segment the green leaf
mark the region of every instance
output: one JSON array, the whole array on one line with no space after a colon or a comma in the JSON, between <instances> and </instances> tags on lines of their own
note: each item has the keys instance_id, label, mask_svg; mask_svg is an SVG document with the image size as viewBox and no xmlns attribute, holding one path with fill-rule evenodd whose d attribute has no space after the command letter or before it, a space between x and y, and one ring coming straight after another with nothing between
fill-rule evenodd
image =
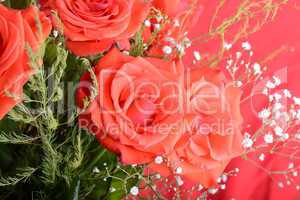
<instances>
[{"instance_id":1,"label":"green leaf","mask_svg":"<svg viewBox=\"0 0 300 200\"><path fill-rule=\"evenodd\" d=\"M38 137L31 137L27 135L13 132L7 133L3 131L1 132L0 133L0 143L13 144L30 144L36 140L40 138Z\"/></svg>"},{"instance_id":2,"label":"green leaf","mask_svg":"<svg viewBox=\"0 0 300 200\"><path fill-rule=\"evenodd\" d=\"M28 168L20 169L19 171L15 177L0 177L0 187L8 186L12 186L17 184L18 183L22 181L26 181L36 170L35 168L27 167Z\"/></svg>"}]
</instances>

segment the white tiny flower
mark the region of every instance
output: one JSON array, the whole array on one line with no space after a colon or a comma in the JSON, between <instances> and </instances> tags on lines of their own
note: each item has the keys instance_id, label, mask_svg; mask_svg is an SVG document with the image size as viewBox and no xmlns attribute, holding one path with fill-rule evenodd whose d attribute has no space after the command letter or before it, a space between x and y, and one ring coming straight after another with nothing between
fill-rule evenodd
<instances>
[{"instance_id":1,"label":"white tiny flower","mask_svg":"<svg viewBox=\"0 0 300 200\"><path fill-rule=\"evenodd\" d=\"M283 134L283 129L282 128L277 126L277 128L276 126L274 130L276 135L278 136L282 136Z\"/></svg>"},{"instance_id":2,"label":"white tiny flower","mask_svg":"<svg viewBox=\"0 0 300 200\"><path fill-rule=\"evenodd\" d=\"M296 171L294 171L293 174L294 177L297 177L298 176L298 172Z\"/></svg>"},{"instance_id":3,"label":"white tiny flower","mask_svg":"<svg viewBox=\"0 0 300 200\"><path fill-rule=\"evenodd\" d=\"M274 100L274 96L273 95L269 95L269 102L272 102Z\"/></svg>"},{"instance_id":4,"label":"white tiny flower","mask_svg":"<svg viewBox=\"0 0 300 200\"><path fill-rule=\"evenodd\" d=\"M217 183L221 183L222 180L220 176L217 180Z\"/></svg>"},{"instance_id":5,"label":"white tiny flower","mask_svg":"<svg viewBox=\"0 0 300 200\"><path fill-rule=\"evenodd\" d=\"M277 111L281 109L282 108L282 104L280 103L275 103L273 107L273 111Z\"/></svg>"},{"instance_id":6,"label":"white tiny flower","mask_svg":"<svg viewBox=\"0 0 300 200\"><path fill-rule=\"evenodd\" d=\"M285 140L289 139L289 134L286 133L282 135L280 139L284 141Z\"/></svg>"},{"instance_id":7,"label":"white tiny flower","mask_svg":"<svg viewBox=\"0 0 300 200\"><path fill-rule=\"evenodd\" d=\"M238 66L237 68L236 66L232 68L232 71L235 72L238 70Z\"/></svg>"},{"instance_id":8,"label":"white tiny flower","mask_svg":"<svg viewBox=\"0 0 300 200\"><path fill-rule=\"evenodd\" d=\"M238 173L240 171L239 168L235 168L235 172Z\"/></svg>"},{"instance_id":9,"label":"white tiny flower","mask_svg":"<svg viewBox=\"0 0 300 200\"><path fill-rule=\"evenodd\" d=\"M175 19L174 21L174 25L175 27L179 27L180 25L180 23L178 19Z\"/></svg>"},{"instance_id":10,"label":"white tiny flower","mask_svg":"<svg viewBox=\"0 0 300 200\"><path fill-rule=\"evenodd\" d=\"M237 53L236 51L236 58L239 59L242 55L242 53L238 51Z\"/></svg>"},{"instance_id":11,"label":"white tiny flower","mask_svg":"<svg viewBox=\"0 0 300 200\"><path fill-rule=\"evenodd\" d=\"M262 153L261 155L260 153L259 159L260 161L264 161L265 157L266 156Z\"/></svg>"},{"instance_id":12,"label":"white tiny flower","mask_svg":"<svg viewBox=\"0 0 300 200\"><path fill-rule=\"evenodd\" d=\"M113 187L111 187L110 190L111 193L115 192L117 190Z\"/></svg>"},{"instance_id":13,"label":"white tiny flower","mask_svg":"<svg viewBox=\"0 0 300 200\"><path fill-rule=\"evenodd\" d=\"M289 90L285 89L284 88L283 92L285 96L286 97L291 98L292 96Z\"/></svg>"},{"instance_id":14,"label":"white tiny flower","mask_svg":"<svg viewBox=\"0 0 300 200\"><path fill-rule=\"evenodd\" d=\"M267 88L265 88L262 90L262 94L267 95L268 95L269 92Z\"/></svg>"},{"instance_id":15,"label":"white tiny flower","mask_svg":"<svg viewBox=\"0 0 300 200\"><path fill-rule=\"evenodd\" d=\"M98 167L94 167L93 169L93 173L100 173L100 171Z\"/></svg>"},{"instance_id":16,"label":"white tiny flower","mask_svg":"<svg viewBox=\"0 0 300 200\"><path fill-rule=\"evenodd\" d=\"M270 125L272 127L276 126L276 121L275 120L271 120Z\"/></svg>"},{"instance_id":17,"label":"white tiny flower","mask_svg":"<svg viewBox=\"0 0 300 200\"><path fill-rule=\"evenodd\" d=\"M223 182L227 182L228 178L229 177L225 174L224 173L221 177Z\"/></svg>"},{"instance_id":18,"label":"white tiny flower","mask_svg":"<svg viewBox=\"0 0 300 200\"><path fill-rule=\"evenodd\" d=\"M185 42L185 47L187 48L191 47L192 43L188 38Z\"/></svg>"},{"instance_id":19,"label":"white tiny flower","mask_svg":"<svg viewBox=\"0 0 300 200\"><path fill-rule=\"evenodd\" d=\"M279 86L281 83L281 81L278 77L274 76L273 75L274 84L277 86Z\"/></svg>"},{"instance_id":20,"label":"white tiny flower","mask_svg":"<svg viewBox=\"0 0 300 200\"><path fill-rule=\"evenodd\" d=\"M197 61L200 61L201 60L201 56L199 52L198 51L194 51L193 53L194 57Z\"/></svg>"},{"instance_id":21,"label":"white tiny flower","mask_svg":"<svg viewBox=\"0 0 300 200\"><path fill-rule=\"evenodd\" d=\"M283 96L277 93L276 93L273 95L276 101L280 100L282 97Z\"/></svg>"},{"instance_id":22,"label":"white tiny flower","mask_svg":"<svg viewBox=\"0 0 300 200\"><path fill-rule=\"evenodd\" d=\"M242 48L244 48L246 50L251 50L251 46L249 42L243 42L242 44Z\"/></svg>"},{"instance_id":23,"label":"white tiny flower","mask_svg":"<svg viewBox=\"0 0 300 200\"><path fill-rule=\"evenodd\" d=\"M163 52L166 54L171 54L172 52L172 48L169 46L164 46L163 48Z\"/></svg>"},{"instance_id":24,"label":"white tiny flower","mask_svg":"<svg viewBox=\"0 0 300 200\"><path fill-rule=\"evenodd\" d=\"M300 140L300 133L296 133L294 137L299 140Z\"/></svg>"},{"instance_id":25,"label":"white tiny flower","mask_svg":"<svg viewBox=\"0 0 300 200\"><path fill-rule=\"evenodd\" d=\"M148 20L146 20L145 19L144 24L146 27L150 27L151 26L151 22Z\"/></svg>"},{"instance_id":26,"label":"white tiny flower","mask_svg":"<svg viewBox=\"0 0 300 200\"><path fill-rule=\"evenodd\" d=\"M262 73L260 64L256 63L253 65L254 73L256 75L261 74Z\"/></svg>"},{"instance_id":27,"label":"white tiny flower","mask_svg":"<svg viewBox=\"0 0 300 200\"><path fill-rule=\"evenodd\" d=\"M258 116L260 117L258 118L265 119L266 119L270 117L271 113L268 109L266 109L262 110L261 112L259 112Z\"/></svg>"},{"instance_id":28,"label":"white tiny flower","mask_svg":"<svg viewBox=\"0 0 300 200\"><path fill-rule=\"evenodd\" d=\"M276 87L275 84L270 81L268 81L266 85L266 87L270 89L274 89Z\"/></svg>"},{"instance_id":29,"label":"white tiny flower","mask_svg":"<svg viewBox=\"0 0 300 200\"><path fill-rule=\"evenodd\" d=\"M175 176L176 181L179 187L180 186L184 184L184 183L180 176Z\"/></svg>"},{"instance_id":30,"label":"white tiny flower","mask_svg":"<svg viewBox=\"0 0 300 200\"><path fill-rule=\"evenodd\" d=\"M277 108L277 111L275 106L273 109L273 112L275 112L275 119L279 119L281 116L282 115L280 111L279 112Z\"/></svg>"},{"instance_id":31,"label":"white tiny flower","mask_svg":"<svg viewBox=\"0 0 300 200\"><path fill-rule=\"evenodd\" d=\"M209 193L213 195L217 193L218 191L218 189L216 188L210 188L208 189L208 193Z\"/></svg>"},{"instance_id":32,"label":"white tiny flower","mask_svg":"<svg viewBox=\"0 0 300 200\"><path fill-rule=\"evenodd\" d=\"M273 142L273 135L270 133L266 134L264 137L264 141L268 144L272 144Z\"/></svg>"},{"instance_id":33,"label":"white tiny flower","mask_svg":"<svg viewBox=\"0 0 300 200\"><path fill-rule=\"evenodd\" d=\"M176 169L176 173L179 174L181 174L183 170L182 169L181 167L177 167Z\"/></svg>"},{"instance_id":34,"label":"white tiny flower","mask_svg":"<svg viewBox=\"0 0 300 200\"><path fill-rule=\"evenodd\" d=\"M236 86L238 87L240 87L244 84L240 81L236 81Z\"/></svg>"},{"instance_id":35,"label":"white tiny flower","mask_svg":"<svg viewBox=\"0 0 300 200\"><path fill-rule=\"evenodd\" d=\"M298 105L300 105L300 98L294 97L293 99L295 104Z\"/></svg>"},{"instance_id":36,"label":"white tiny flower","mask_svg":"<svg viewBox=\"0 0 300 200\"><path fill-rule=\"evenodd\" d=\"M300 191L298 190L300 190L300 186L298 184L296 187L296 190Z\"/></svg>"},{"instance_id":37,"label":"white tiny flower","mask_svg":"<svg viewBox=\"0 0 300 200\"><path fill-rule=\"evenodd\" d=\"M130 189L130 193L135 196L137 196L139 193L139 188L135 186Z\"/></svg>"},{"instance_id":38,"label":"white tiny flower","mask_svg":"<svg viewBox=\"0 0 300 200\"><path fill-rule=\"evenodd\" d=\"M154 161L155 161L156 164L162 164L163 162L163 158L161 156L157 156Z\"/></svg>"},{"instance_id":39,"label":"white tiny flower","mask_svg":"<svg viewBox=\"0 0 300 200\"><path fill-rule=\"evenodd\" d=\"M57 30L53 30L53 35L56 39L58 36L59 32Z\"/></svg>"},{"instance_id":40,"label":"white tiny flower","mask_svg":"<svg viewBox=\"0 0 300 200\"><path fill-rule=\"evenodd\" d=\"M160 24L154 24L155 29L158 30L161 28Z\"/></svg>"},{"instance_id":41,"label":"white tiny flower","mask_svg":"<svg viewBox=\"0 0 300 200\"><path fill-rule=\"evenodd\" d=\"M226 42L223 44L224 48L224 49L228 50L232 48L232 44Z\"/></svg>"},{"instance_id":42,"label":"white tiny flower","mask_svg":"<svg viewBox=\"0 0 300 200\"><path fill-rule=\"evenodd\" d=\"M232 60L234 59L229 59L225 62L227 62L227 65L228 67L232 65L234 61Z\"/></svg>"},{"instance_id":43,"label":"white tiny flower","mask_svg":"<svg viewBox=\"0 0 300 200\"><path fill-rule=\"evenodd\" d=\"M289 169L295 168L294 167L294 163L289 163L288 168Z\"/></svg>"},{"instance_id":44,"label":"white tiny flower","mask_svg":"<svg viewBox=\"0 0 300 200\"><path fill-rule=\"evenodd\" d=\"M198 186L198 191L201 191L204 187L200 184Z\"/></svg>"},{"instance_id":45,"label":"white tiny flower","mask_svg":"<svg viewBox=\"0 0 300 200\"><path fill-rule=\"evenodd\" d=\"M247 133L246 133L242 142L242 146L245 148L251 148L253 145L253 140L251 139L249 134Z\"/></svg>"},{"instance_id":46,"label":"white tiny flower","mask_svg":"<svg viewBox=\"0 0 300 200\"><path fill-rule=\"evenodd\" d=\"M285 185L281 182L278 182L278 186L279 188L283 188L284 186Z\"/></svg>"},{"instance_id":47,"label":"white tiny flower","mask_svg":"<svg viewBox=\"0 0 300 200\"><path fill-rule=\"evenodd\" d=\"M226 185L225 184L221 184L220 187L221 190L225 190L226 189Z\"/></svg>"},{"instance_id":48,"label":"white tiny flower","mask_svg":"<svg viewBox=\"0 0 300 200\"><path fill-rule=\"evenodd\" d=\"M156 174L155 178L156 176L156 179L160 179L161 177L161 175L160 174Z\"/></svg>"}]
</instances>

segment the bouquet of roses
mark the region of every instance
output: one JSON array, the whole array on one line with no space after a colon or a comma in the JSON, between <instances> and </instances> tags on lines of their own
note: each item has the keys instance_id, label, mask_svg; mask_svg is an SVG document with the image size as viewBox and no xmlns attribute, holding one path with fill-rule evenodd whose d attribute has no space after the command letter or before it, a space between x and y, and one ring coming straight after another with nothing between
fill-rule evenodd
<instances>
[{"instance_id":1,"label":"bouquet of roses","mask_svg":"<svg viewBox=\"0 0 300 200\"><path fill-rule=\"evenodd\" d=\"M298 84L300 45L300 3L296 0L224 0L220 1L192 0L3 0L0 7L0 199L225 199L258 200L295 199L300 198L300 180L298 176L300 165L300 97L300 89Z\"/></svg>"}]
</instances>

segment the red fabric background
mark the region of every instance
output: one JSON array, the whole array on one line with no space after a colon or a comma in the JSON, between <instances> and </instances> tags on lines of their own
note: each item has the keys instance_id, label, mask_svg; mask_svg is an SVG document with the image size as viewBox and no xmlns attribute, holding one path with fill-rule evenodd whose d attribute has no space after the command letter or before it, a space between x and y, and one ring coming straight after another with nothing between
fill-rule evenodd
<instances>
[{"instance_id":1,"label":"red fabric background","mask_svg":"<svg viewBox=\"0 0 300 200\"><path fill-rule=\"evenodd\" d=\"M264 25L260 30L241 39L236 43L236 47L244 41L249 41L252 47L254 53L253 60L261 61L269 55L273 51L280 48L285 49L282 53L265 63L268 67L267 75L271 76L280 73L286 87L296 96L300 96L300 29L300 1L294 0L283 6L279 9L275 19ZM238 176L229 178L226 189L211 198L216 199L225 200L233 198L237 200L279 200L283 199L292 200L300 199L300 192L295 189L295 183L300 184L300 179L296 178L294 183L289 187L281 176L272 181L264 171L244 160L237 158L231 162L227 169L230 170L236 167L240 169ZM190 39L192 40L208 32L209 25L217 5L219 1L207 1L204 5L204 10L199 22L190 34ZM185 60L185 65L190 65L193 58L193 51L197 49L204 57L210 55L218 49L222 43L220 39L216 38L207 43L201 43L194 41L192 46L188 51ZM261 126L255 114L248 104L252 102L247 102L242 105L242 111L245 121L245 126L251 124L250 131L254 131ZM290 161L282 157L274 156L268 156L262 163L265 168L287 168ZM229 0L222 9L221 14L217 21L219 21L231 15L236 8L241 2L236 0ZM254 97L255 108L261 108L266 106L266 99L261 97ZM226 41L231 42L233 34L238 26L226 33L225 37ZM280 189L278 186L278 181L282 181L286 187ZM236 49L235 44L231 50L232 54ZM260 20L259 16L256 20Z\"/></svg>"}]
</instances>

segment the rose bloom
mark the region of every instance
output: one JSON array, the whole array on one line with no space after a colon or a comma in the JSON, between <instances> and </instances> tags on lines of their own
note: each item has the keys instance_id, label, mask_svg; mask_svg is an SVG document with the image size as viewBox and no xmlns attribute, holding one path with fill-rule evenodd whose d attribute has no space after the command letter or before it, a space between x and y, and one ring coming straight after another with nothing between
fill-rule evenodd
<instances>
[{"instance_id":1,"label":"rose bloom","mask_svg":"<svg viewBox=\"0 0 300 200\"><path fill-rule=\"evenodd\" d=\"M171 154L165 156L166 163L151 163L150 170L158 171L166 177L175 174L179 176L190 183L200 184L206 187L210 187L216 184L217 178L221 175L231 159L242 154L243 150L241 145L243 137L240 130L243 120L240 111L240 104L241 90L226 80L221 71L217 69L213 69L206 67L187 70L186 74L189 81L186 85L186 94L185 98L188 105L184 117L184 133L177 142Z\"/></svg>"},{"instance_id":2,"label":"rose bloom","mask_svg":"<svg viewBox=\"0 0 300 200\"><path fill-rule=\"evenodd\" d=\"M242 139L240 128L242 121L239 108L241 90L233 85L225 79L222 73L218 70L205 67L191 70L185 69L180 61L168 62L158 59L125 56L116 49L114 49L101 59L94 71L98 84L98 95L96 99L91 99L94 80L89 73L83 76L77 94L78 105L82 108L87 101L91 100L89 107L80 117L80 124L96 135L99 141L109 149L121 155L121 161L126 164L139 164L148 163L150 169L164 176L179 174L185 179L196 183L200 183L207 187L213 185L231 159L242 153L241 143Z\"/></svg>"},{"instance_id":3,"label":"rose bloom","mask_svg":"<svg viewBox=\"0 0 300 200\"><path fill-rule=\"evenodd\" d=\"M55 0L49 1L41 0L40 2L47 11L50 7L57 12L58 16L53 16L54 25L63 32L66 38L66 44L70 51L79 56L84 56L95 55L107 50L116 42L123 46L129 47L129 43L128 39L133 36L139 29L147 15L150 7L150 1L138 0L109 0L105 1L93 0L89 1L77 0Z\"/></svg>"},{"instance_id":4,"label":"rose bloom","mask_svg":"<svg viewBox=\"0 0 300 200\"><path fill-rule=\"evenodd\" d=\"M27 51L27 44L33 52L38 51L41 44L49 34L51 30L51 23L45 16L43 13L39 12L37 8L32 6L24 10L15 10L7 8L0 4L0 105L0 120L8 111L22 100L22 90L24 85L28 80L30 75L31 75L35 72L29 64L30 62Z\"/></svg>"},{"instance_id":5,"label":"rose bloom","mask_svg":"<svg viewBox=\"0 0 300 200\"><path fill-rule=\"evenodd\" d=\"M109 149L121 155L121 161L126 164L141 164L151 162L156 156L161 154L170 153L181 136L177 123L182 117L182 113L178 113L178 98L179 94L178 81L181 80L183 67L180 62L167 62L160 59L152 58L146 58L126 56L116 49L112 49L108 54L101 58L94 71L96 77L98 81L98 97L92 100L86 112L80 115L80 122L81 126L90 130L90 132L94 133L100 142ZM93 81L88 73L81 78L81 82L77 94L77 101L79 106L83 107L85 101L89 99L91 95Z\"/></svg>"}]
</instances>

